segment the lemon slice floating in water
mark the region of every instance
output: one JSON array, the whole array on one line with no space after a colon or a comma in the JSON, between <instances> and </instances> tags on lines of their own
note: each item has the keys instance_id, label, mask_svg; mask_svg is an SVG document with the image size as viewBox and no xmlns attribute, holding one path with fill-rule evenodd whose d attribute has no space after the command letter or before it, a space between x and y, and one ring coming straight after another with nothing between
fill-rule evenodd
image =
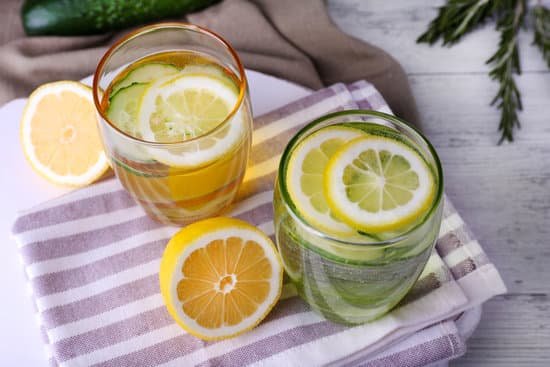
<instances>
[{"instance_id":1,"label":"lemon slice floating in water","mask_svg":"<svg viewBox=\"0 0 550 367\"><path fill-rule=\"evenodd\" d=\"M420 154L404 142L390 137L365 134L341 147L331 158L324 173L324 185L327 202L336 215L352 227L370 233L397 230L414 221L426 213L434 198L436 185L434 175Z\"/></svg>"},{"instance_id":2,"label":"lemon slice floating in water","mask_svg":"<svg viewBox=\"0 0 550 367\"><path fill-rule=\"evenodd\" d=\"M339 148L354 138L364 135L362 131L354 128L341 126L329 126L316 131L298 144L292 153L285 173L286 186L292 201L302 216L315 227L330 234L344 236L356 235L357 231L335 216L328 204L323 191L323 175L329 160Z\"/></svg>"},{"instance_id":3,"label":"lemon slice floating in water","mask_svg":"<svg viewBox=\"0 0 550 367\"><path fill-rule=\"evenodd\" d=\"M196 138L208 133L215 129L228 118L240 98L238 88L229 81L206 73L197 74L189 73L185 73L158 79L148 87L142 96L138 114L140 135L146 140L162 143L182 142ZM225 125L215 134L206 138L201 142L196 141L189 147L180 150L176 147L168 148L152 148L151 152L154 157L161 162L172 166L197 166L213 161L229 151L241 141L245 130L245 122L240 113L236 113L230 123Z\"/></svg>"}]
</instances>

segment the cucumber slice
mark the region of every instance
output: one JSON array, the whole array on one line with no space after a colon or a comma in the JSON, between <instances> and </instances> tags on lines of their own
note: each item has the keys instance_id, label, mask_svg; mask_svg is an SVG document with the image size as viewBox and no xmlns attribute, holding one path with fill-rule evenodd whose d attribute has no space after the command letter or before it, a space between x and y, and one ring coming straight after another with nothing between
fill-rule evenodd
<instances>
[{"instance_id":1,"label":"cucumber slice","mask_svg":"<svg viewBox=\"0 0 550 367\"><path fill-rule=\"evenodd\" d=\"M111 121L120 129L129 134L136 137L140 137L139 129L139 125L137 118L139 103L148 83L135 83L118 90L115 94L111 96L108 109L107 110L107 115Z\"/></svg>"},{"instance_id":2,"label":"cucumber slice","mask_svg":"<svg viewBox=\"0 0 550 367\"><path fill-rule=\"evenodd\" d=\"M120 90L136 83L148 83L155 79L178 73L181 70L174 65L161 63L147 63L133 70L126 75L126 77L116 84L113 88L111 94L113 97Z\"/></svg>"}]
</instances>

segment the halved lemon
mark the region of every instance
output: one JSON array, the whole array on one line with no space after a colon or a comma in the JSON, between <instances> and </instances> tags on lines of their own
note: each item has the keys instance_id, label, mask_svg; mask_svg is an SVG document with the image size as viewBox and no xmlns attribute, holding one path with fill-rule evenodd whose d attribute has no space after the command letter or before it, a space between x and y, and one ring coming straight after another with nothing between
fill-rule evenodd
<instances>
[{"instance_id":1,"label":"halved lemon","mask_svg":"<svg viewBox=\"0 0 550 367\"><path fill-rule=\"evenodd\" d=\"M239 219L217 217L196 222L184 228L169 241L162 258L160 270L160 289L168 310L178 324L191 334L206 340L221 339L235 336L253 328L266 316L275 304L281 294L283 270L279 256L271 240L257 228Z\"/></svg>"},{"instance_id":2,"label":"halved lemon","mask_svg":"<svg viewBox=\"0 0 550 367\"><path fill-rule=\"evenodd\" d=\"M138 115L140 133L144 139L161 143L183 142L203 135L218 127L231 113L239 98L238 88L226 79L206 73L186 73L159 79L147 88L141 100ZM188 147L175 147L151 148L153 156L162 163L173 166L192 167L204 164L212 161L233 149L242 138L245 133L245 122L240 112L233 115L233 120L218 132L200 142L195 142Z\"/></svg>"},{"instance_id":3,"label":"halved lemon","mask_svg":"<svg viewBox=\"0 0 550 367\"><path fill-rule=\"evenodd\" d=\"M399 229L419 218L426 213L434 198L436 185L434 175L419 153L403 141L386 136L365 134L341 147L331 158L324 173L325 196L330 207L338 217L354 228L371 233Z\"/></svg>"},{"instance_id":4,"label":"halved lemon","mask_svg":"<svg viewBox=\"0 0 550 367\"><path fill-rule=\"evenodd\" d=\"M329 126L316 131L299 143L291 154L285 175L287 189L292 201L302 216L315 227L330 234L345 236L356 234L356 230L337 218L333 213L326 200L323 190L323 175L329 160L339 148L351 140L364 134L361 130L343 126Z\"/></svg>"},{"instance_id":5,"label":"halved lemon","mask_svg":"<svg viewBox=\"0 0 550 367\"><path fill-rule=\"evenodd\" d=\"M37 89L30 95L21 120L21 141L25 156L35 170L44 177L57 184L73 186L83 186L91 183L103 175L109 166L100 138L98 130L99 116L93 102L92 89L80 83L71 81L61 81L43 85Z\"/></svg>"}]
</instances>

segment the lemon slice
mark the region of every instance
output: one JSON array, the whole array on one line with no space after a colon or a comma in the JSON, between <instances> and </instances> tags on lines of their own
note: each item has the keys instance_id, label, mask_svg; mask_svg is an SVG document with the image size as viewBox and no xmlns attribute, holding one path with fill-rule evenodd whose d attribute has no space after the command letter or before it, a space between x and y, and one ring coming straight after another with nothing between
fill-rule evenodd
<instances>
[{"instance_id":1,"label":"lemon slice","mask_svg":"<svg viewBox=\"0 0 550 367\"><path fill-rule=\"evenodd\" d=\"M43 85L37 89L30 95L21 120L21 143L26 157L35 171L56 184L72 186L83 186L91 183L103 175L109 167L108 161L104 152L98 130L99 116L94 105L92 91L89 87L77 82L67 81L62 81Z\"/></svg>"},{"instance_id":2,"label":"lemon slice","mask_svg":"<svg viewBox=\"0 0 550 367\"><path fill-rule=\"evenodd\" d=\"M324 174L325 193L329 206L337 216L353 227L366 232L374 233L398 229L421 217L429 208L435 193L435 178L427 164L417 151L398 139L367 134L352 141L341 147L328 164Z\"/></svg>"},{"instance_id":3,"label":"lemon slice","mask_svg":"<svg viewBox=\"0 0 550 367\"><path fill-rule=\"evenodd\" d=\"M140 133L144 139L161 143L181 142L201 136L209 132L225 121L238 101L239 93L237 88L228 81L210 74L182 73L175 77L171 76L159 79L147 88L141 100L138 115ZM196 142L189 148L153 148L152 153L160 162L174 166L197 166L214 160L234 148L241 139L245 131L245 122L241 114L237 112L232 121L214 135L207 138L202 142Z\"/></svg>"},{"instance_id":4,"label":"lemon slice","mask_svg":"<svg viewBox=\"0 0 550 367\"><path fill-rule=\"evenodd\" d=\"M292 153L285 173L287 189L292 201L302 216L313 226L330 234L342 236L347 236L355 234L355 230L344 222L335 217L326 200L323 191L323 175L330 158L339 148L351 140L365 134L358 129L341 126L329 126L316 131L298 144Z\"/></svg>"},{"instance_id":5,"label":"lemon slice","mask_svg":"<svg viewBox=\"0 0 550 367\"><path fill-rule=\"evenodd\" d=\"M176 234L169 242L162 257L160 271L160 287L163 298L170 314L180 326L193 335L206 340L222 339L235 336L253 328L268 314L281 295L283 270L279 256L271 240L257 228L241 220L219 217L196 222L186 227Z\"/></svg>"}]
</instances>

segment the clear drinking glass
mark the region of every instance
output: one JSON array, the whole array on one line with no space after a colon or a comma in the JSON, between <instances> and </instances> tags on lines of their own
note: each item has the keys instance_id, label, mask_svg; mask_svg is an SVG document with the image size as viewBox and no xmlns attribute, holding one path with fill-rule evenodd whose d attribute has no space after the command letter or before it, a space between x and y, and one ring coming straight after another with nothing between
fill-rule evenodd
<instances>
[{"instance_id":1,"label":"clear drinking glass","mask_svg":"<svg viewBox=\"0 0 550 367\"><path fill-rule=\"evenodd\" d=\"M329 319L343 324L357 324L372 320L388 312L406 295L421 273L430 255L438 235L442 216L443 177L439 159L434 149L427 139L403 121L393 116L373 111L360 110L333 113L317 119L302 129L289 143L283 153L275 186L274 203L274 220L277 245L287 273L297 288L299 295L317 311ZM377 240L367 237L362 240L356 237L352 240L339 238L323 232L314 227L300 215L288 192L284 178L289 160L297 144L314 132L324 127L342 123L357 123L366 131L377 125L383 125L397 131L401 137L414 147L427 162L436 179L436 193L431 206L417 221L398 233L379 233Z\"/></svg>"},{"instance_id":2,"label":"clear drinking glass","mask_svg":"<svg viewBox=\"0 0 550 367\"><path fill-rule=\"evenodd\" d=\"M173 224L183 224L213 215L228 205L234 198L244 176L251 144L252 114L244 69L234 49L223 39L215 33L191 24L175 23L160 23L140 29L128 35L111 47L102 58L95 73L93 85L94 100L101 117L100 130L105 149L115 173L124 187L150 216L162 222ZM176 141L156 142L129 133L109 119L107 112L115 83L127 77L133 65L142 65L149 63L163 63L184 68L191 66L190 72L206 65L214 78L223 78L235 92L234 97L236 101L229 114L221 123L200 135ZM140 100L136 97L134 108L139 108Z\"/></svg>"}]
</instances>

